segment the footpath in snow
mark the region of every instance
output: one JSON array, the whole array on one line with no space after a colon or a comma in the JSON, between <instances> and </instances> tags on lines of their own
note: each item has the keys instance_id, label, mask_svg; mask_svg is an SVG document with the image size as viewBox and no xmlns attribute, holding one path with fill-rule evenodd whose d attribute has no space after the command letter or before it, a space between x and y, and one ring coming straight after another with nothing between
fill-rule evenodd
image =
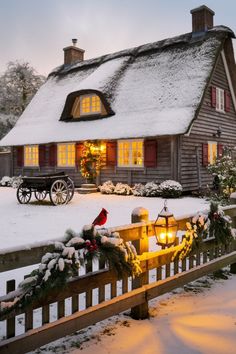
<instances>
[{"instance_id":1,"label":"footpath in snow","mask_svg":"<svg viewBox=\"0 0 236 354\"><path fill-rule=\"evenodd\" d=\"M232 275L226 280L213 280L208 277L195 281L191 291L178 290L176 294L170 293L158 299L151 300L150 309L151 316L149 320L136 321L124 314L112 318L80 331L77 334L60 339L32 353L37 354L50 354L55 353L66 354L129 354L133 353L138 354L235 354L236 342L236 275Z\"/></svg>"}]
</instances>

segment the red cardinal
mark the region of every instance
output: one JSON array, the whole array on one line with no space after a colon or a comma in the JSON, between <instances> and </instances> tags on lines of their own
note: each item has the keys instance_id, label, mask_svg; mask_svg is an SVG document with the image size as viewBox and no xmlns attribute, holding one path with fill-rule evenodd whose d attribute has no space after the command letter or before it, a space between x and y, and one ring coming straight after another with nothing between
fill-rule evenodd
<instances>
[{"instance_id":1,"label":"red cardinal","mask_svg":"<svg viewBox=\"0 0 236 354\"><path fill-rule=\"evenodd\" d=\"M101 212L99 214L92 223L95 227L95 225L99 225L100 226L105 224L107 220L107 216L108 212L106 209L102 208Z\"/></svg>"}]
</instances>

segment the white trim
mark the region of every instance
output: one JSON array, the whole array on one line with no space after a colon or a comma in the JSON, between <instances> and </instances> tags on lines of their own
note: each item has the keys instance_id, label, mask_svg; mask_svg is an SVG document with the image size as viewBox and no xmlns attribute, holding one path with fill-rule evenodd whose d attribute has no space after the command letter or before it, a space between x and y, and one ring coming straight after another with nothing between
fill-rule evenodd
<instances>
[{"instance_id":1,"label":"white trim","mask_svg":"<svg viewBox=\"0 0 236 354\"><path fill-rule=\"evenodd\" d=\"M236 110L236 100L234 91L231 78L228 66L225 55L224 50L222 50L221 53L222 58L226 74L229 86L232 99L235 110Z\"/></svg>"},{"instance_id":2,"label":"white trim","mask_svg":"<svg viewBox=\"0 0 236 354\"><path fill-rule=\"evenodd\" d=\"M129 167L136 168L143 168L144 166L144 140L142 139L119 139L117 142L117 167L120 168L131 168ZM132 164L132 142L141 142L143 143L142 150L142 159L143 157L142 165L140 165ZM121 142L125 143L123 142L129 143L129 164L125 165L119 165L119 143L121 143Z\"/></svg>"},{"instance_id":3,"label":"white trim","mask_svg":"<svg viewBox=\"0 0 236 354\"><path fill-rule=\"evenodd\" d=\"M225 113L225 90L219 87L216 87L216 111L218 112ZM222 97L222 101L221 103L221 99Z\"/></svg>"}]
</instances>

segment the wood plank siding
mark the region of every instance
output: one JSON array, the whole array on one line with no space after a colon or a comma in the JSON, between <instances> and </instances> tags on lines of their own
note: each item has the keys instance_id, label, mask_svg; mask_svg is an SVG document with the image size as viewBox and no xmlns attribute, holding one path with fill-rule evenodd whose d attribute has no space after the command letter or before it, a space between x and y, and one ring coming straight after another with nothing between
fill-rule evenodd
<instances>
[{"instance_id":1,"label":"wood plank siding","mask_svg":"<svg viewBox=\"0 0 236 354\"><path fill-rule=\"evenodd\" d=\"M177 150L178 138L174 137L167 137L163 138L157 138L157 167L153 168L120 168L116 166L106 166L104 162L100 175L97 179L98 184L102 183L108 180L112 180L114 183L121 182L133 185L136 183L145 183L153 181L160 182L166 179L177 179L176 170L177 172ZM21 167L17 166L17 149L13 148L14 174L17 175L21 175L34 176L40 174L53 173L64 170L73 180L76 186L78 186L85 182L81 175L77 166L70 168L51 167L49 159L50 145L46 145L44 166L40 167Z\"/></svg>"},{"instance_id":2,"label":"wood plank siding","mask_svg":"<svg viewBox=\"0 0 236 354\"><path fill-rule=\"evenodd\" d=\"M198 116L192 126L190 136L181 136L181 154L180 159L181 163L180 172L180 181L185 191L191 191L207 187L207 185L212 185L212 176L207 172L207 168L202 165L202 144L210 141L214 141L225 146L230 146L232 147L236 145L236 115L232 97L230 100L230 112L217 112L215 108L211 106L211 86L215 86L221 88L230 92L230 88L228 82L224 65L221 55L219 55L213 74L205 95ZM214 136L219 126L221 127L222 133L220 137ZM198 170L198 166L199 164L199 173Z\"/></svg>"}]
</instances>

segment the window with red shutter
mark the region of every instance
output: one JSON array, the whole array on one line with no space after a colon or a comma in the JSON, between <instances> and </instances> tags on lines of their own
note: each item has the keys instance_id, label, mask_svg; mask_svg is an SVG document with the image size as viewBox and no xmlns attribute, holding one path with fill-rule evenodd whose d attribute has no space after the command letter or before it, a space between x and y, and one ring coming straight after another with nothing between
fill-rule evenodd
<instances>
[{"instance_id":1,"label":"window with red shutter","mask_svg":"<svg viewBox=\"0 0 236 354\"><path fill-rule=\"evenodd\" d=\"M157 141L155 140L146 140L144 143L144 166L147 167L156 167L157 165Z\"/></svg>"},{"instance_id":2,"label":"window with red shutter","mask_svg":"<svg viewBox=\"0 0 236 354\"><path fill-rule=\"evenodd\" d=\"M49 165L52 167L56 166L57 162L57 145L55 144L51 144L49 148Z\"/></svg>"},{"instance_id":3,"label":"window with red shutter","mask_svg":"<svg viewBox=\"0 0 236 354\"><path fill-rule=\"evenodd\" d=\"M80 161L81 156L82 158L83 143L76 143L76 165L78 168Z\"/></svg>"},{"instance_id":4,"label":"window with red shutter","mask_svg":"<svg viewBox=\"0 0 236 354\"><path fill-rule=\"evenodd\" d=\"M223 145L221 144L217 144L217 157L220 158L223 156Z\"/></svg>"},{"instance_id":5,"label":"window with red shutter","mask_svg":"<svg viewBox=\"0 0 236 354\"><path fill-rule=\"evenodd\" d=\"M208 167L208 143L203 143L202 146L202 165L206 167L207 165Z\"/></svg>"},{"instance_id":6,"label":"window with red shutter","mask_svg":"<svg viewBox=\"0 0 236 354\"><path fill-rule=\"evenodd\" d=\"M216 87L212 86L211 89L211 106L215 108L216 106Z\"/></svg>"},{"instance_id":7,"label":"window with red shutter","mask_svg":"<svg viewBox=\"0 0 236 354\"><path fill-rule=\"evenodd\" d=\"M230 111L230 93L229 91L225 91L225 111L228 112Z\"/></svg>"},{"instance_id":8,"label":"window with red shutter","mask_svg":"<svg viewBox=\"0 0 236 354\"><path fill-rule=\"evenodd\" d=\"M107 142L106 145L106 165L109 166L116 166L117 162L117 142L115 141L111 141L113 142Z\"/></svg>"},{"instance_id":9,"label":"window with red shutter","mask_svg":"<svg viewBox=\"0 0 236 354\"><path fill-rule=\"evenodd\" d=\"M24 164L24 148L23 146L19 146L16 148L17 158L17 165L18 167L22 167Z\"/></svg>"},{"instance_id":10,"label":"window with red shutter","mask_svg":"<svg viewBox=\"0 0 236 354\"><path fill-rule=\"evenodd\" d=\"M45 166L46 160L46 146L44 145L39 145L39 166L41 167Z\"/></svg>"}]
</instances>

